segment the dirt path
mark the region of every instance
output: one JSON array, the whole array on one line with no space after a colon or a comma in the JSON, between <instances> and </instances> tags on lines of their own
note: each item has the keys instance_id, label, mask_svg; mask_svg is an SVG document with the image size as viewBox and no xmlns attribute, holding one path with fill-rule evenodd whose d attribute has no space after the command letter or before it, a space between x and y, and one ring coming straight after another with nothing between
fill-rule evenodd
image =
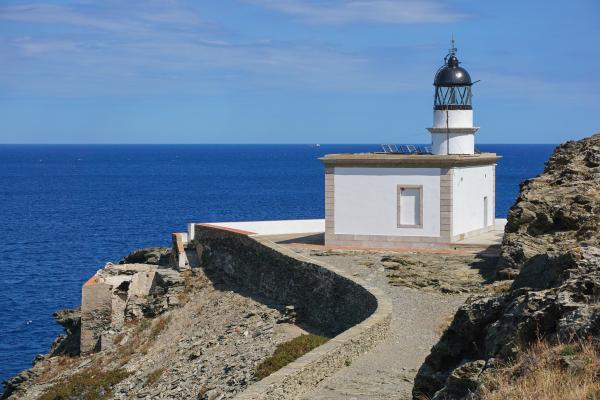
<instances>
[{"instance_id":1,"label":"dirt path","mask_svg":"<svg viewBox=\"0 0 600 400\"><path fill-rule=\"evenodd\" d=\"M479 291L485 279L485 273L473 256L428 254L398 256L414 266L421 262L428 266L422 274L414 275L413 268L398 268L397 260L390 260L390 255L371 253L332 253L294 248L295 251L344 269L384 290L391 298L394 306L391 333L387 339L370 352L364 355L320 384L316 389L303 398L307 400L410 399L414 376L450 318L469 294L464 291L466 276L470 276L473 283L470 291ZM398 285L398 270L407 272L402 277L402 283L415 283L420 289ZM441 285L437 277L454 276L462 277L456 286L452 285L452 279L441 279ZM423 282L430 282L423 286Z\"/></svg>"}]
</instances>

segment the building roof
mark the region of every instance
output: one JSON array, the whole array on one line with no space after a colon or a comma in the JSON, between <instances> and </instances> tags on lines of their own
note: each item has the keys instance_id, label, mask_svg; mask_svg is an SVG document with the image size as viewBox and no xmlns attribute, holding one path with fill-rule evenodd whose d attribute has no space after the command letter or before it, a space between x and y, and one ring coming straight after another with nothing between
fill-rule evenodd
<instances>
[{"instance_id":1,"label":"building roof","mask_svg":"<svg viewBox=\"0 0 600 400\"><path fill-rule=\"evenodd\" d=\"M501 157L494 153L480 153L472 155L444 155L422 154L369 153L345 153L341 154L328 154L318 159L326 166L370 167L418 167L422 168L431 167L445 168L459 166L465 166L488 165L495 164Z\"/></svg>"}]
</instances>

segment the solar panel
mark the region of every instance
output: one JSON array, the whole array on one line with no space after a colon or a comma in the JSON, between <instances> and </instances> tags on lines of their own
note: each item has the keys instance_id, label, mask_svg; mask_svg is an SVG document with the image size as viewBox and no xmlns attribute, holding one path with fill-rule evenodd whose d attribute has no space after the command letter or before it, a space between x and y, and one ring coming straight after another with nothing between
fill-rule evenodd
<instances>
[{"instance_id":1,"label":"solar panel","mask_svg":"<svg viewBox=\"0 0 600 400\"><path fill-rule=\"evenodd\" d=\"M390 154L432 154L432 150L430 146L406 145L386 144L382 144L381 147L383 153Z\"/></svg>"}]
</instances>

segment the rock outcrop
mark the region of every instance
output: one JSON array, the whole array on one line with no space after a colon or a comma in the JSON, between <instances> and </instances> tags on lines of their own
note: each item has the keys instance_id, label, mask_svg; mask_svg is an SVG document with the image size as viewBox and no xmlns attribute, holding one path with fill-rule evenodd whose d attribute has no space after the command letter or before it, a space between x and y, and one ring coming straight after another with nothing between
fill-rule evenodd
<instances>
[{"instance_id":1,"label":"rock outcrop","mask_svg":"<svg viewBox=\"0 0 600 400\"><path fill-rule=\"evenodd\" d=\"M500 360L510 360L536 340L543 339L552 342L566 342L584 337L600 341L600 133L589 138L559 146L547 163L544 172L539 176L523 183L519 197L510 210L499 264L498 279L515 279L507 292L491 296L473 296L457 312L452 323L435 346L418 372L412 396L417 400L425 396L434 400L477 398L477 392L484 376Z\"/></svg>"},{"instance_id":2,"label":"rock outcrop","mask_svg":"<svg viewBox=\"0 0 600 400\"><path fill-rule=\"evenodd\" d=\"M171 255L171 249L164 247L150 247L136 250L130 253L118 262L120 264L147 264L163 266L168 266Z\"/></svg>"},{"instance_id":3,"label":"rock outcrop","mask_svg":"<svg viewBox=\"0 0 600 400\"><path fill-rule=\"evenodd\" d=\"M502 247L502 251L498 274L500 278L514 278L523 268L527 273L529 278L521 277L520 286L540 287L551 282L562 268L564 257L568 257L574 248L587 247L598 247L600 243L599 227L600 223L600 213L598 209L600 194L599 182L600 154L600 133L584 140L566 143L557 147L554 153L548 161L543 174L522 183L519 196L509 212ZM535 274L542 274L538 280Z\"/></svg>"},{"instance_id":4,"label":"rock outcrop","mask_svg":"<svg viewBox=\"0 0 600 400\"><path fill-rule=\"evenodd\" d=\"M72 356L78 356L80 353L81 318L81 312L80 308L58 310L53 315L56 322L64 328L65 333L57 337L52 346L49 356L52 357L61 355Z\"/></svg>"}]
</instances>

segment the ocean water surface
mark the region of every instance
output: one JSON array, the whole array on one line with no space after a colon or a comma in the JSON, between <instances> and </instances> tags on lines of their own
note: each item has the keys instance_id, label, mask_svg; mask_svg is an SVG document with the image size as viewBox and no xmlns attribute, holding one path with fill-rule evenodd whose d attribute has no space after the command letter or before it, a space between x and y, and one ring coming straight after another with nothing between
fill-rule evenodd
<instances>
[{"instance_id":1,"label":"ocean water surface","mask_svg":"<svg viewBox=\"0 0 600 400\"><path fill-rule=\"evenodd\" d=\"M319 218L324 216L324 189L323 168L317 158L327 153L380 151L377 145L193 145L0 145L0 380L4 380L29 367L34 355L47 352L53 340L62 330L52 319L52 311L79 305L82 283L108 261L116 261L133 249L149 246L169 246L171 232L185 230L187 222ZM520 182L541 172L545 161L553 150L554 145L478 145L482 151L494 151L503 156L497 167L496 212L498 217L504 217L515 199Z\"/></svg>"}]
</instances>

